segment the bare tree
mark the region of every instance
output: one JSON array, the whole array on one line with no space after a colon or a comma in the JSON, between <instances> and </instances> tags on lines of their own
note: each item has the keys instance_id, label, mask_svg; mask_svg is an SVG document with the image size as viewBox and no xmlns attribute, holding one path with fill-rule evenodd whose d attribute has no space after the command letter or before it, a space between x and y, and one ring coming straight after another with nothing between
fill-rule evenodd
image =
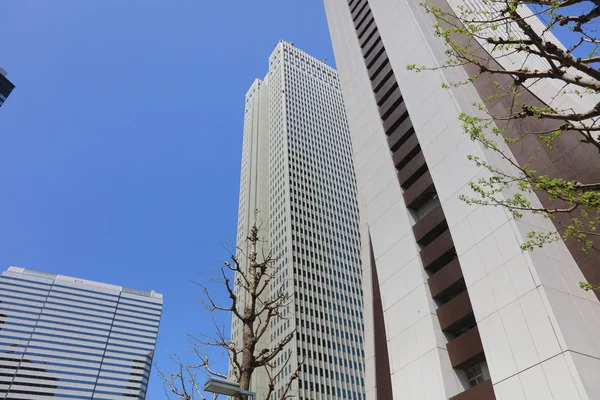
<instances>
[{"instance_id":1,"label":"bare tree","mask_svg":"<svg viewBox=\"0 0 600 400\"><path fill-rule=\"evenodd\" d=\"M167 394L183 400L203 399L199 376L214 376L226 379L231 378L240 384L241 390L249 391L252 376L256 370L264 368L269 381L266 399L275 399L275 381L282 376L286 367L291 365L294 353L285 347L293 340L295 332L291 332L276 342L271 342L269 335L269 325L277 319L286 319L288 307L293 306L291 297L283 287L277 287L273 285L280 273L274 268L276 261L271 250L265 249L267 243L259 238L259 227L254 223L246 239L246 247L238 246L230 256L230 260L223 262L217 274L217 278L207 279L211 286L196 282L205 296L204 305L211 312L223 312L232 315L233 320L241 325L242 339L228 337L224 328L219 326L213 318L214 331L210 333L203 332L198 336L189 335L193 353L197 356L198 362L192 365L185 364L179 357L173 356L172 359L177 366L177 372L169 373L158 371L164 383ZM224 354L228 356L230 368L229 375L214 371L215 360L210 359L206 351L208 347L222 349ZM278 399L286 399L291 397L292 384L297 378L302 362L297 362L297 368L287 375L287 380ZM215 292L222 289L230 301L224 305L217 304ZM275 358L283 355L283 362L276 363ZM244 395L238 395L235 399L243 399Z\"/></svg>"},{"instance_id":2,"label":"bare tree","mask_svg":"<svg viewBox=\"0 0 600 400\"><path fill-rule=\"evenodd\" d=\"M418 72L454 68L464 71L465 80L444 82L446 89L486 80L485 85L494 89L475 105L473 115L462 113L459 117L465 131L473 141L480 143L485 150L495 153L503 163L503 167L471 154L468 158L488 172L487 176L469 183L474 195L460 197L469 204L504 207L516 218L522 218L524 213L540 214L553 221L558 231L532 231L522 248L528 251L556 240L578 240L583 252L596 251L600 243L600 175L590 178L568 176L540 168L539 156L548 154L572 137L583 143L590 159L583 161L600 172L600 77L598 47L600 43L596 29L600 13L600 0L482 0L455 7L436 6L429 2L420 4L435 20L434 31L444 44L446 59L442 65L434 66L410 64L407 68ZM567 33L573 44L565 48L552 33L558 29ZM517 162L510 150L526 148L533 149ZM533 94L536 86L544 86L547 98L539 98ZM532 200L531 194L536 194L544 205ZM591 285L582 282L584 289L593 289Z\"/></svg>"}]
</instances>

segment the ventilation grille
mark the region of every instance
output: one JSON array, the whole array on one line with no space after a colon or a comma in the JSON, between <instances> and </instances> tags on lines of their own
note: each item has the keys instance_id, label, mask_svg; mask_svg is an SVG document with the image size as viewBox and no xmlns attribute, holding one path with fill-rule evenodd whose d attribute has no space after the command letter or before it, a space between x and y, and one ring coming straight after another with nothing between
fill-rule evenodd
<instances>
[{"instance_id":1,"label":"ventilation grille","mask_svg":"<svg viewBox=\"0 0 600 400\"><path fill-rule=\"evenodd\" d=\"M138 295L148 297L155 297L153 292L139 290L135 289L127 288L123 287L122 290L122 292Z\"/></svg>"},{"instance_id":2,"label":"ventilation grille","mask_svg":"<svg viewBox=\"0 0 600 400\"><path fill-rule=\"evenodd\" d=\"M50 273L37 271L33 270L26 269L21 273L32 276L36 276L45 278L56 279L58 275Z\"/></svg>"}]
</instances>

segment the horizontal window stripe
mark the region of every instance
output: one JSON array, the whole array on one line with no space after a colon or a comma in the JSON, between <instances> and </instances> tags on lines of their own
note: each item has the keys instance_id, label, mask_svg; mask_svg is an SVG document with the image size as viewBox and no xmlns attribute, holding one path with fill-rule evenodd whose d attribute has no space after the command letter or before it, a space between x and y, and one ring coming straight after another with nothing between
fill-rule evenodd
<instances>
[{"instance_id":1,"label":"horizontal window stripe","mask_svg":"<svg viewBox=\"0 0 600 400\"><path fill-rule=\"evenodd\" d=\"M79 294L82 296L93 296L93 298L112 299L118 299L119 294L86 288L74 286L66 285L59 283L54 283L52 289L59 291Z\"/></svg>"},{"instance_id":2,"label":"horizontal window stripe","mask_svg":"<svg viewBox=\"0 0 600 400\"><path fill-rule=\"evenodd\" d=\"M56 356L61 355L59 356L67 355L75 358L82 357L94 357L90 360L96 360L98 361L102 359L103 351L92 352L94 351L82 351L76 350L64 345L59 347L54 347L39 343L40 344L30 344L27 348L27 352L34 351L39 351L46 354Z\"/></svg>"},{"instance_id":3,"label":"horizontal window stripe","mask_svg":"<svg viewBox=\"0 0 600 400\"><path fill-rule=\"evenodd\" d=\"M162 300L150 301L151 298L144 297L144 301L139 298L135 298L127 297L126 295L122 295L120 299L120 303L133 305L146 308L158 310L162 310Z\"/></svg>"},{"instance_id":4,"label":"horizontal window stripe","mask_svg":"<svg viewBox=\"0 0 600 400\"><path fill-rule=\"evenodd\" d=\"M144 333L149 334L153 334L155 335L158 331L158 326L154 327L146 325L129 323L126 323L122 321L116 321L115 319L114 323L114 327L118 329L119 328L131 329L138 330Z\"/></svg>"},{"instance_id":5,"label":"horizontal window stripe","mask_svg":"<svg viewBox=\"0 0 600 400\"><path fill-rule=\"evenodd\" d=\"M91 327L102 330L109 330L110 324L89 320L72 317L57 315L49 313L41 314L40 319L42 321L58 322L73 326L84 327ZM80 322L86 325L74 324L74 322Z\"/></svg>"},{"instance_id":6,"label":"horizontal window stripe","mask_svg":"<svg viewBox=\"0 0 600 400\"><path fill-rule=\"evenodd\" d=\"M34 317L29 314L25 313L15 310L2 310L0 313L0 320L2 320L6 323L12 322L31 323L35 324L38 319L37 317Z\"/></svg>"},{"instance_id":7,"label":"horizontal window stripe","mask_svg":"<svg viewBox=\"0 0 600 400\"><path fill-rule=\"evenodd\" d=\"M100 343L94 342L92 346L89 341L75 340L71 340L66 343L63 341L52 340L39 337L34 334L30 340L30 345L37 345L37 344L45 346L48 345L54 345L67 347L69 348L74 347L82 349L88 349L92 351L99 349L104 350L106 343Z\"/></svg>"},{"instance_id":8,"label":"horizontal window stripe","mask_svg":"<svg viewBox=\"0 0 600 400\"><path fill-rule=\"evenodd\" d=\"M27 355L27 360L41 362L45 363L41 367L48 365L69 366L77 365L78 368L92 371L104 371L122 374L126 376L130 375L141 376L144 374L149 373L150 368L146 366L140 366L120 363L108 362L101 363L100 361L92 362L87 362L85 358L84 360L79 360L67 357L28 352ZM69 363L59 362L61 361L69 361ZM24 368L22 363L20 368Z\"/></svg>"},{"instance_id":9,"label":"horizontal window stripe","mask_svg":"<svg viewBox=\"0 0 600 400\"><path fill-rule=\"evenodd\" d=\"M12 304L0 303L0 313L7 312L16 311L31 315L39 315L41 307L25 306L14 305Z\"/></svg>"},{"instance_id":10,"label":"horizontal window stripe","mask_svg":"<svg viewBox=\"0 0 600 400\"><path fill-rule=\"evenodd\" d=\"M30 362L34 363L43 363L43 368L52 368L53 366L60 367L69 367L71 368L76 366L78 370L83 370L98 371L101 366L101 361L93 362L85 360L81 361L76 360L72 360L68 363L62 362L61 363L62 359L58 360L47 355L39 355L34 353L28 352L27 357Z\"/></svg>"},{"instance_id":11,"label":"horizontal window stripe","mask_svg":"<svg viewBox=\"0 0 600 400\"><path fill-rule=\"evenodd\" d=\"M12 283L16 285L21 285L26 287L45 288L43 289L47 288L50 289L52 285L53 284L41 282L37 281L39 280L28 279L24 279L12 276L2 275L2 280L10 281Z\"/></svg>"},{"instance_id":12,"label":"horizontal window stripe","mask_svg":"<svg viewBox=\"0 0 600 400\"><path fill-rule=\"evenodd\" d=\"M90 302L85 302L74 300L66 300L58 297L50 296L47 299L46 304L51 304L56 305L62 307L73 307L77 309L90 311L95 312L114 314L116 308L114 307L104 306L91 304Z\"/></svg>"},{"instance_id":13,"label":"horizontal window stripe","mask_svg":"<svg viewBox=\"0 0 600 400\"><path fill-rule=\"evenodd\" d=\"M69 340L83 340L96 343L106 343L108 340L108 335L92 335L84 333L79 333L70 331L60 330L62 331L43 329L38 326L35 330L35 334L45 338L57 338Z\"/></svg>"},{"instance_id":14,"label":"horizontal window stripe","mask_svg":"<svg viewBox=\"0 0 600 400\"><path fill-rule=\"evenodd\" d=\"M108 352L101 352L83 351L67 348L66 346L56 347L50 347L39 344L37 345L29 345L24 353L24 357L28 357L28 353L40 354L42 355L59 359L65 359L86 360L86 358L84 357L90 357L87 360L99 362L104 357L110 365L123 366L118 362L125 362L135 364L135 362L142 364L148 364L151 357L147 355L140 355L135 353L123 352L116 353ZM123 357L121 356L128 353L129 357ZM18 350L19 348L13 348Z\"/></svg>"},{"instance_id":15,"label":"horizontal window stripe","mask_svg":"<svg viewBox=\"0 0 600 400\"><path fill-rule=\"evenodd\" d=\"M41 320L35 329L35 333L42 333L48 336L54 336L67 338L80 336L82 337L91 338L88 340L105 341L113 338L118 339L122 339L128 342L132 342L142 344L150 344L154 345L156 338L152 336L144 336L134 332L130 332L126 334L117 333L114 329L110 332L108 330L104 331L96 331L84 328L74 329L67 329L59 328L54 324L43 324Z\"/></svg>"},{"instance_id":16,"label":"horizontal window stripe","mask_svg":"<svg viewBox=\"0 0 600 400\"><path fill-rule=\"evenodd\" d=\"M8 298L20 300L25 300L43 302L47 299L47 295L40 295L28 293L23 293L16 291L8 290L10 291L5 291L0 295L0 299L6 297L4 298Z\"/></svg>"},{"instance_id":17,"label":"horizontal window stripe","mask_svg":"<svg viewBox=\"0 0 600 400\"><path fill-rule=\"evenodd\" d=\"M113 316L107 313L104 314L100 313L94 314L90 313L86 313L70 307L56 307L53 305L48 305L47 303L42 312L42 314L46 314L65 317L76 318L72 316L75 315L78 320L91 320L93 321L97 319L101 322L110 322Z\"/></svg>"},{"instance_id":18,"label":"horizontal window stripe","mask_svg":"<svg viewBox=\"0 0 600 400\"><path fill-rule=\"evenodd\" d=\"M161 317L160 313L153 314L141 311L124 309L122 308L118 308L116 312L117 315L123 315L136 317L154 321L158 321Z\"/></svg>"},{"instance_id":19,"label":"horizontal window stripe","mask_svg":"<svg viewBox=\"0 0 600 400\"><path fill-rule=\"evenodd\" d=\"M153 320L142 318L138 318L130 316L126 316L118 314L114 316L115 321L139 324L139 325L143 325L151 327L155 327L159 326L159 320Z\"/></svg>"},{"instance_id":20,"label":"horizontal window stripe","mask_svg":"<svg viewBox=\"0 0 600 400\"><path fill-rule=\"evenodd\" d=\"M83 297L71 294L64 293L59 291L54 290L49 293L48 298L57 301L66 301L79 303L86 304L113 309L118 305L118 302L105 300L94 298Z\"/></svg>"},{"instance_id":21,"label":"horizontal window stripe","mask_svg":"<svg viewBox=\"0 0 600 400\"><path fill-rule=\"evenodd\" d=\"M156 316L160 316L162 312L161 308L156 309L152 308L142 307L136 305L132 305L125 303L121 300L118 305L118 310L121 311L127 311L139 313L142 313L146 315Z\"/></svg>"}]
</instances>

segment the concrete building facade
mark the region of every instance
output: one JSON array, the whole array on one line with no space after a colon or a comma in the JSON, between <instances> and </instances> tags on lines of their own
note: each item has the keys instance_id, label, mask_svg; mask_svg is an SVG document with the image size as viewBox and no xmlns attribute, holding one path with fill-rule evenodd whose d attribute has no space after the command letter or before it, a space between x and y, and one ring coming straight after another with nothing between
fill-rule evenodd
<instances>
[{"instance_id":1,"label":"concrete building facade","mask_svg":"<svg viewBox=\"0 0 600 400\"><path fill-rule=\"evenodd\" d=\"M473 103L480 103L488 88L472 84L450 89L441 88L443 82L465 80L467 71L445 70L418 74L406 70L408 64L437 66L444 63L444 44L434 35L433 20L417 2L402 0L324 0L350 127L357 179L361 225L365 319L366 387L368 399L504 399L509 400L576 399L600 399L600 304L594 294L580 290L579 281L596 279L591 268L598 261L582 259L574 245L557 242L524 254L519 247L532 229L553 230L553 224L539 216L527 216L517 221L501 208L470 206L458 199L461 194L471 195L468 182L487 175L466 159L473 154L496 165L500 162L465 135L457 117L461 111L478 115ZM562 176L600 177L600 166L577 140L564 139L562 154L548 154L540 168L555 168ZM551 81L528 89L541 103L557 93ZM453 10L460 6L477 7L484 3L435 0L433 5ZM595 99L565 99L575 109L588 107ZM564 158L566 153L580 161L575 169ZM514 158L521 161L526 154L513 149Z\"/></svg>"},{"instance_id":2,"label":"concrete building facade","mask_svg":"<svg viewBox=\"0 0 600 400\"><path fill-rule=\"evenodd\" d=\"M162 294L129 289L117 286L15 267L11 267L0 276L0 399L38 399L50 397L58 399L145 399L162 309Z\"/></svg>"},{"instance_id":3,"label":"concrete building facade","mask_svg":"<svg viewBox=\"0 0 600 400\"><path fill-rule=\"evenodd\" d=\"M292 44L281 41L269 57L269 70L264 80L255 80L246 95L237 242L241 247L256 217L262 236L275 256L278 276L272 283L270 294L285 290L294 302L284 313L284 318L273 320L258 350L275 345L292 332L295 336L275 361L275 370L283 368L283 373L274 381L276 397L281 395L289 378L301 362L299 378L294 384L290 393L299 399L364 399L364 370L361 266L357 200L349 132L338 77L335 70L298 49ZM258 398L264 398L269 380L264 370L256 370L251 387L258 393ZM234 319L232 325L232 339L241 344L241 325ZM243 292L236 286L236 291L243 305Z\"/></svg>"}]
</instances>

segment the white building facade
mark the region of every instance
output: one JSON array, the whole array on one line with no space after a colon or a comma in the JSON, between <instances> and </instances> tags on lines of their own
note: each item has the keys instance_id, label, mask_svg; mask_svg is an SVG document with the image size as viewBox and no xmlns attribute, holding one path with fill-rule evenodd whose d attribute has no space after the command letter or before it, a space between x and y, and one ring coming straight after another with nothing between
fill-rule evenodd
<instances>
[{"instance_id":1,"label":"white building facade","mask_svg":"<svg viewBox=\"0 0 600 400\"><path fill-rule=\"evenodd\" d=\"M269 69L265 80L255 80L246 96L237 244L243 245L248 232L255 220L262 228L260 232L277 259L276 266L279 275L272 284L271 291L286 290L293 302L282 318L273 321L258 350L272 346L291 333L295 336L275 361L275 370L283 369L283 373L275 381L275 399L280 397L290 377L301 362L299 377L294 383L290 394L299 399L364 399L364 372L362 294L358 209L350 137L338 76L335 70L282 40L269 58ZM263 399L269 382L265 371L258 369L254 375L251 388ZM241 325L234 319L232 323L232 340L241 343ZM243 291L237 290L243 305Z\"/></svg>"},{"instance_id":2,"label":"white building facade","mask_svg":"<svg viewBox=\"0 0 600 400\"><path fill-rule=\"evenodd\" d=\"M420 399L585 400L600 399L600 304L593 293L581 291L578 283L585 280L579 255L560 241L524 254L519 247L532 229L554 229L548 221L531 215L516 221L500 208L470 206L458 199L461 194L471 195L468 182L486 175L466 158L471 154L495 164L493 158L465 135L457 117L461 111L476 115L472 103L480 103L484 88L468 85L450 89L442 89L442 83L467 77L465 72L445 70L418 74L406 70L407 64L442 66L445 48L433 31L434 22L416 0L324 0L347 112L353 145L361 220L365 314L366 399ZM542 101L553 94L550 85L529 88ZM573 143L570 148L575 159L586 160L586 150ZM456 9L463 2L435 0L433 6ZM600 176L600 165L586 166L589 176ZM552 165L566 174L565 167L556 162Z\"/></svg>"}]
</instances>

